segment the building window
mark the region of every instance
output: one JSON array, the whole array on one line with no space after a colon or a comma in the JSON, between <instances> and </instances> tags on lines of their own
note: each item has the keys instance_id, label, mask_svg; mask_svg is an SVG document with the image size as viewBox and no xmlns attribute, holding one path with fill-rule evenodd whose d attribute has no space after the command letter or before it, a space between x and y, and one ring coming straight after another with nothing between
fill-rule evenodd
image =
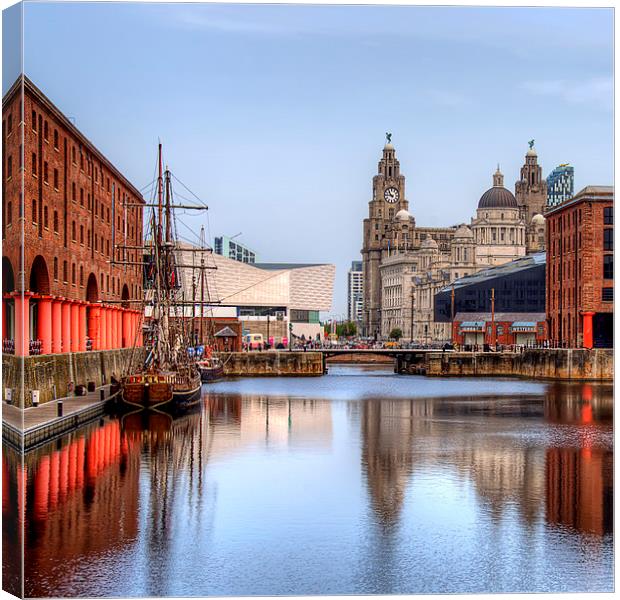
<instances>
[{"instance_id":1,"label":"building window","mask_svg":"<svg viewBox=\"0 0 620 600\"><path fill-rule=\"evenodd\" d=\"M72 241L76 242L76 225L75 221L72 221Z\"/></svg>"},{"instance_id":2,"label":"building window","mask_svg":"<svg viewBox=\"0 0 620 600\"><path fill-rule=\"evenodd\" d=\"M76 150L74 145L72 148L72 162L73 164L77 164L76 161Z\"/></svg>"},{"instance_id":3,"label":"building window","mask_svg":"<svg viewBox=\"0 0 620 600\"><path fill-rule=\"evenodd\" d=\"M613 287L604 287L606 288L602 288L602 301L607 302L613 302Z\"/></svg>"},{"instance_id":4,"label":"building window","mask_svg":"<svg viewBox=\"0 0 620 600\"><path fill-rule=\"evenodd\" d=\"M58 258L56 257L54 257L53 264L53 275L55 280L58 280Z\"/></svg>"},{"instance_id":5,"label":"building window","mask_svg":"<svg viewBox=\"0 0 620 600\"><path fill-rule=\"evenodd\" d=\"M87 235L88 244L87 244L90 249L91 246L91 232L89 229Z\"/></svg>"},{"instance_id":6,"label":"building window","mask_svg":"<svg viewBox=\"0 0 620 600\"><path fill-rule=\"evenodd\" d=\"M59 232L59 226L58 211L54 210L53 220L53 224L54 232L57 233Z\"/></svg>"},{"instance_id":7,"label":"building window","mask_svg":"<svg viewBox=\"0 0 620 600\"><path fill-rule=\"evenodd\" d=\"M72 277L71 282L74 286L76 283L76 266L74 262L72 265Z\"/></svg>"},{"instance_id":8,"label":"building window","mask_svg":"<svg viewBox=\"0 0 620 600\"><path fill-rule=\"evenodd\" d=\"M604 210L604 224L607 225L613 225L613 207L605 207Z\"/></svg>"},{"instance_id":9,"label":"building window","mask_svg":"<svg viewBox=\"0 0 620 600\"><path fill-rule=\"evenodd\" d=\"M32 155L32 173L35 177L37 174L37 160L36 153L33 152Z\"/></svg>"},{"instance_id":10,"label":"building window","mask_svg":"<svg viewBox=\"0 0 620 600\"><path fill-rule=\"evenodd\" d=\"M57 191L59 187L59 176L58 169L54 169L54 187Z\"/></svg>"},{"instance_id":11,"label":"building window","mask_svg":"<svg viewBox=\"0 0 620 600\"><path fill-rule=\"evenodd\" d=\"M48 183L48 164L46 160L44 163L44 171L43 176L45 184L46 183Z\"/></svg>"},{"instance_id":12,"label":"building window","mask_svg":"<svg viewBox=\"0 0 620 600\"><path fill-rule=\"evenodd\" d=\"M48 207L46 206L44 206L43 213L43 222L45 229L48 229Z\"/></svg>"},{"instance_id":13,"label":"building window","mask_svg":"<svg viewBox=\"0 0 620 600\"><path fill-rule=\"evenodd\" d=\"M32 202L32 220L33 224L36 224L37 222L37 203L36 199L33 199Z\"/></svg>"},{"instance_id":14,"label":"building window","mask_svg":"<svg viewBox=\"0 0 620 600\"><path fill-rule=\"evenodd\" d=\"M32 110L32 130L36 132L37 130L37 118L35 110Z\"/></svg>"},{"instance_id":15,"label":"building window","mask_svg":"<svg viewBox=\"0 0 620 600\"><path fill-rule=\"evenodd\" d=\"M80 286L82 286L84 285L83 280L83 266L80 266L79 276L79 280Z\"/></svg>"},{"instance_id":16,"label":"building window","mask_svg":"<svg viewBox=\"0 0 620 600\"><path fill-rule=\"evenodd\" d=\"M613 255L604 255L603 260L603 279L613 279Z\"/></svg>"},{"instance_id":17,"label":"building window","mask_svg":"<svg viewBox=\"0 0 620 600\"><path fill-rule=\"evenodd\" d=\"M68 264L66 260L64 260L63 263L63 282L67 283L68 279Z\"/></svg>"},{"instance_id":18,"label":"building window","mask_svg":"<svg viewBox=\"0 0 620 600\"><path fill-rule=\"evenodd\" d=\"M7 161L7 180L11 178L12 176L12 156L8 156Z\"/></svg>"},{"instance_id":19,"label":"building window","mask_svg":"<svg viewBox=\"0 0 620 600\"><path fill-rule=\"evenodd\" d=\"M58 149L59 145L59 137L58 132L55 128L54 132L53 141L54 139L53 144L55 149Z\"/></svg>"},{"instance_id":20,"label":"building window","mask_svg":"<svg viewBox=\"0 0 620 600\"><path fill-rule=\"evenodd\" d=\"M49 136L48 127L48 123L46 120L44 123L44 140L48 141L48 134Z\"/></svg>"},{"instance_id":21,"label":"building window","mask_svg":"<svg viewBox=\"0 0 620 600\"><path fill-rule=\"evenodd\" d=\"M10 114L8 115L7 124L7 135L11 133L12 131L12 114Z\"/></svg>"},{"instance_id":22,"label":"building window","mask_svg":"<svg viewBox=\"0 0 620 600\"><path fill-rule=\"evenodd\" d=\"M7 225L11 225L12 221L12 203L10 200L7 204L6 213L6 221Z\"/></svg>"},{"instance_id":23,"label":"building window","mask_svg":"<svg viewBox=\"0 0 620 600\"><path fill-rule=\"evenodd\" d=\"M83 225L80 225L80 244L84 245L84 229Z\"/></svg>"},{"instance_id":24,"label":"building window","mask_svg":"<svg viewBox=\"0 0 620 600\"><path fill-rule=\"evenodd\" d=\"M80 205L83 206L84 206L84 189L82 188L80 188Z\"/></svg>"},{"instance_id":25,"label":"building window","mask_svg":"<svg viewBox=\"0 0 620 600\"><path fill-rule=\"evenodd\" d=\"M613 250L613 228L608 228L604 229L604 250L611 251Z\"/></svg>"}]
</instances>

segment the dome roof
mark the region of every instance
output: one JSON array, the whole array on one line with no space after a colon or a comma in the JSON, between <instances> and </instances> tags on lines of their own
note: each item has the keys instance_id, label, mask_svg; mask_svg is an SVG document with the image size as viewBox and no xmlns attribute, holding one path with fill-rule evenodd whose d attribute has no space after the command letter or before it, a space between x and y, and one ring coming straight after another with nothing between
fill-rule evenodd
<instances>
[{"instance_id":1,"label":"dome roof","mask_svg":"<svg viewBox=\"0 0 620 600\"><path fill-rule=\"evenodd\" d=\"M394 150L394 147L391 142L389 142L385 144L384 149L387 150Z\"/></svg>"},{"instance_id":2,"label":"dome roof","mask_svg":"<svg viewBox=\"0 0 620 600\"><path fill-rule=\"evenodd\" d=\"M544 224L545 222L545 218L543 215L539 214L535 214L532 218L532 223L535 224Z\"/></svg>"},{"instance_id":3,"label":"dome roof","mask_svg":"<svg viewBox=\"0 0 620 600\"><path fill-rule=\"evenodd\" d=\"M455 230L454 238L465 238L469 239L473 238L473 233L467 225L463 224L458 227L456 231Z\"/></svg>"},{"instance_id":4,"label":"dome roof","mask_svg":"<svg viewBox=\"0 0 620 600\"><path fill-rule=\"evenodd\" d=\"M403 209L401 209L396 213L395 218L398 220L406 221L411 220L412 216L407 210Z\"/></svg>"},{"instance_id":5,"label":"dome roof","mask_svg":"<svg viewBox=\"0 0 620 600\"><path fill-rule=\"evenodd\" d=\"M513 194L506 188L498 186L494 186L485 192L480 199L478 206L479 209L484 208L518 208L517 203Z\"/></svg>"},{"instance_id":6,"label":"dome roof","mask_svg":"<svg viewBox=\"0 0 620 600\"><path fill-rule=\"evenodd\" d=\"M438 245L436 241L431 237L427 237L422 243L421 245L421 249L434 249L434 250L438 249Z\"/></svg>"},{"instance_id":7,"label":"dome roof","mask_svg":"<svg viewBox=\"0 0 620 600\"><path fill-rule=\"evenodd\" d=\"M535 148L532 147L527 151L526 156L535 157L537 157L537 153L535 149Z\"/></svg>"}]
</instances>

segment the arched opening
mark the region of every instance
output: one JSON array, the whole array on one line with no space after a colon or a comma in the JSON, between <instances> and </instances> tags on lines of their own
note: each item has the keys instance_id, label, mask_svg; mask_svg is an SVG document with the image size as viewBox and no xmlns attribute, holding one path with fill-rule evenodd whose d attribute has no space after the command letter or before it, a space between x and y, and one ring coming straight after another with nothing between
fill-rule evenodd
<instances>
[{"instance_id":1,"label":"arched opening","mask_svg":"<svg viewBox=\"0 0 620 600\"><path fill-rule=\"evenodd\" d=\"M51 327L51 314L49 311L49 299L46 301L45 312L42 313L41 303L42 301L39 297L35 297L30 301L28 310L29 318L29 330L30 334L29 349L29 354L39 354L47 352L49 344L51 341L51 332L47 330ZM29 282L28 289L35 294L49 296L50 292L50 284L48 268L45 258L41 255L37 255L34 259L30 269Z\"/></svg>"},{"instance_id":2,"label":"arched opening","mask_svg":"<svg viewBox=\"0 0 620 600\"><path fill-rule=\"evenodd\" d=\"M124 309L121 314L121 347L127 347L132 346L134 342L132 328L131 329L132 318L131 314L126 310L130 308L129 300L130 296L128 285L124 284L122 289L121 298L122 302L120 306Z\"/></svg>"},{"instance_id":3,"label":"arched opening","mask_svg":"<svg viewBox=\"0 0 620 600\"><path fill-rule=\"evenodd\" d=\"M86 300L89 302L97 302L99 298L98 290L98 286L96 276L92 273L90 273L87 283L86 294Z\"/></svg>"},{"instance_id":4,"label":"arched opening","mask_svg":"<svg viewBox=\"0 0 620 600\"><path fill-rule=\"evenodd\" d=\"M50 286L48 270L46 262L43 256L39 255L35 257L31 267L29 282L29 289L31 292L48 295L50 292Z\"/></svg>"},{"instance_id":5,"label":"arched opening","mask_svg":"<svg viewBox=\"0 0 620 600\"><path fill-rule=\"evenodd\" d=\"M15 330L15 310L14 299L7 295L15 290L15 277L12 265L8 257L2 257L2 301L3 315L2 328L3 352L12 354L15 350L14 340Z\"/></svg>"}]
</instances>

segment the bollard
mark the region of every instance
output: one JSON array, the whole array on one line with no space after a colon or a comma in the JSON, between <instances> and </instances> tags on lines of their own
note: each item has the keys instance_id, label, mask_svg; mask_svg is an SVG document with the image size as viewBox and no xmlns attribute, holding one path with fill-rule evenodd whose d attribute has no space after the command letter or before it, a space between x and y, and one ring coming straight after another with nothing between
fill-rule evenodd
<instances>
[{"instance_id":1,"label":"bollard","mask_svg":"<svg viewBox=\"0 0 620 600\"><path fill-rule=\"evenodd\" d=\"M105 391L102 387L102 389L100 389L100 400L103 401L104 401L105 397Z\"/></svg>"},{"instance_id":2,"label":"bollard","mask_svg":"<svg viewBox=\"0 0 620 600\"><path fill-rule=\"evenodd\" d=\"M57 403L57 415L58 417L62 417L63 415L63 401L61 400L60 399Z\"/></svg>"}]
</instances>

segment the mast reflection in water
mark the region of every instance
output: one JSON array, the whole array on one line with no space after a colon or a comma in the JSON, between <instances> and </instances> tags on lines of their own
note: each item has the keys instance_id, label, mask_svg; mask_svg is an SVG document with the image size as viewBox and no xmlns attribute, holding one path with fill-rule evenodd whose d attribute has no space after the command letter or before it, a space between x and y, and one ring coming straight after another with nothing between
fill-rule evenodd
<instances>
[{"instance_id":1,"label":"mast reflection in water","mask_svg":"<svg viewBox=\"0 0 620 600\"><path fill-rule=\"evenodd\" d=\"M322 379L242 380L221 382L206 388L202 408L175 420L164 414L139 413L120 419L106 419L27 454L23 467L16 451L3 447L3 534L4 588L13 593L20 593L20 523L25 533L26 596L116 596L466 592L605 591L612 590L612 386L588 384L546 384L509 380L444 380L404 377L373 369L342 367Z\"/></svg>"}]
</instances>

